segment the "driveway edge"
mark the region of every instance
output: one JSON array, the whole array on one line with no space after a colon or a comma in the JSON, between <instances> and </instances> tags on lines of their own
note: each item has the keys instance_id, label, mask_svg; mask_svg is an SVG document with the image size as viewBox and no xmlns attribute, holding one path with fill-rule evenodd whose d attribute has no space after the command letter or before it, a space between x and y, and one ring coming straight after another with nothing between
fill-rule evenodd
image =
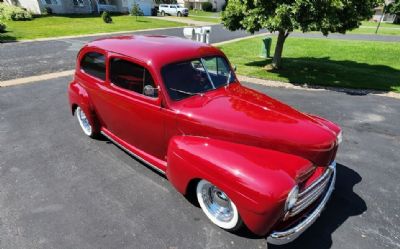
<instances>
[{"instance_id":1,"label":"driveway edge","mask_svg":"<svg viewBox=\"0 0 400 249\"><path fill-rule=\"evenodd\" d=\"M359 95L361 96L371 94L379 96L389 97L393 98L400 99L400 95L399 93L384 91L365 89L354 89L348 88L334 87L315 85L309 85L305 84L301 85L285 82L280 81L268 80L256 78L240 75L238 75L238 79L242 82L247 82L249 83L262 85L270 87L282 88L302 90L313 91L333 91L346 93L350 95Z\"/></svg>"},{"instance_id":2,"label":"driveway edge","mask_svg":"<svg viewBox=\"0 0 400 249\"><path fill-rule=\"evenodd\" d=\"M108 32L101 33L87 34L77 35L63 36L44 38L32 39L26 40L6 41L0 41L0 44L17 43L28 43L32 42L49 41L66 39L79 38L91 37L109 35L125 34L130 33L141 32L148 31L161 30L178 28L182 28L187 27L187 25L183 25L183 26L170 27L160 28L147 29L133 30L124 31Z\"/></svg>"}]
</instances>

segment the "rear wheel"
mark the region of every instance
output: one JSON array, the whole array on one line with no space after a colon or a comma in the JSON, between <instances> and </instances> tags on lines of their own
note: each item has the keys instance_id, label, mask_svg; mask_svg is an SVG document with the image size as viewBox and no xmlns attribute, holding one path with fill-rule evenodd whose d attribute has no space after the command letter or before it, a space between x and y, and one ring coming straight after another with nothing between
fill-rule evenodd
<instances>
[{"instance_id":1,"label":"rear wheel","mask_svg":"<svg viewBox=\"0 0 400 249\"><path fill-rule=\"evenodd\" d=\"M239 214L236 206L230 198L220 189L216 186L205 180L201 180L197 185L196 190L197 199L203 211L210 220L216 225L226 230L231 231L236 231L242 228L243 224Z\"/></svg>"},{"instance_id":2,"label":"rear wheel","mask_svg":"<svg viewBox=\"0 0 400 249\"><path fill-rule=\"evenodd\" d=\"M165 16L165 12L163 11L161 11L161 16Z\"/></svg>"},{"instance_id":3,"label":"rear wheel","mask_svg":"<svg viewBox=\"0 0 400 249\"><path fill-rule=\"evenodd\" d=\"M90 123L88 118L84 111L78 106L75 111L75 115L77 118L80 125L82 129L85 134L86 135L90 137L95 137L96 134L95 133L93 127Z\"/></svg>"}]
</instances>

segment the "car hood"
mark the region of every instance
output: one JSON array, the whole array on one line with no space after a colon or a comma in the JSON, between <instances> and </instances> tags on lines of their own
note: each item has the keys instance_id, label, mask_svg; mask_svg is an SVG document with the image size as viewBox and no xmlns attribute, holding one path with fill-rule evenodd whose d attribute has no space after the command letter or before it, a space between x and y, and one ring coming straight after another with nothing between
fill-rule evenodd
<instances>
[{"instance_id":1,"label":"car hood","mask_svg":"<svg viewBox=\"0 0 400 249\"><path fill-rule=\"evenodd\" d=\"M340 129L328 121L324 123L324 119L314 117L298 111L283 103L270 97L238 84L233 84L226 88L223 87L200 96L196 96L183 100L178 107L178 128L184 134L211 137L259 147L271 149L300 156L309 160L319 166L326 166L330 164L336 154L337 144L337 134Z\"/></svg>"}]
</instances>

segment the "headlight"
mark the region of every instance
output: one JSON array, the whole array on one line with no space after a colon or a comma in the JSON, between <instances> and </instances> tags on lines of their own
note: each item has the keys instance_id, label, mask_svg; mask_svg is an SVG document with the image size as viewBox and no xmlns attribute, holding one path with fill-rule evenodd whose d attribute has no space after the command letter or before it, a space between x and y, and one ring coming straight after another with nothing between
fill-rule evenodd
<instances>
[{"instance_id":1,"label":"headlight","mask_svg":"<svg viewBox=\"0 0 400 249\"><path fill-rule=\"evenodd\" d=\"M337 136L337 143L339 144L343 141L343 137L342 132L341 130Z\"/></svg>"},{"instance_id":2,"label":"headlight","mask_svg":"<svg viewBox=\"0 0 400 249\"><path fill-rule=\"evenodd\" d=\"M297 184L290 192L286 200L285 206L285 210L286 212L291 210L293 208L297 201L298 198L299 188Z\"/></svg>"}]
</instances>

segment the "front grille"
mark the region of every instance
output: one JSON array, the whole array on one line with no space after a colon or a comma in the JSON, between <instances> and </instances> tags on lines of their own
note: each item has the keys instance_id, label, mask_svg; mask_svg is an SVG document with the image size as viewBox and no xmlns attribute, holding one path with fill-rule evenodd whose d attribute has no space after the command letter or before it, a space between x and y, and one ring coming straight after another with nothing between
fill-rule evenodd
<instances>
[{"instance_id":1,"label":"front grille","mask_svg":"<svg viewBox=\"0 0 400 249\"><path fill-rule=\"evenodd\" d=\"M328 167L324 174L313 183L307 188L303 191L299 193L297 201L293 208L287 213L286 218L292 217L295 216L300 213L308 207L318 199L324 193L328 186L333 174L333 169L330 167Z\"/></svg>"}]
</instances>

